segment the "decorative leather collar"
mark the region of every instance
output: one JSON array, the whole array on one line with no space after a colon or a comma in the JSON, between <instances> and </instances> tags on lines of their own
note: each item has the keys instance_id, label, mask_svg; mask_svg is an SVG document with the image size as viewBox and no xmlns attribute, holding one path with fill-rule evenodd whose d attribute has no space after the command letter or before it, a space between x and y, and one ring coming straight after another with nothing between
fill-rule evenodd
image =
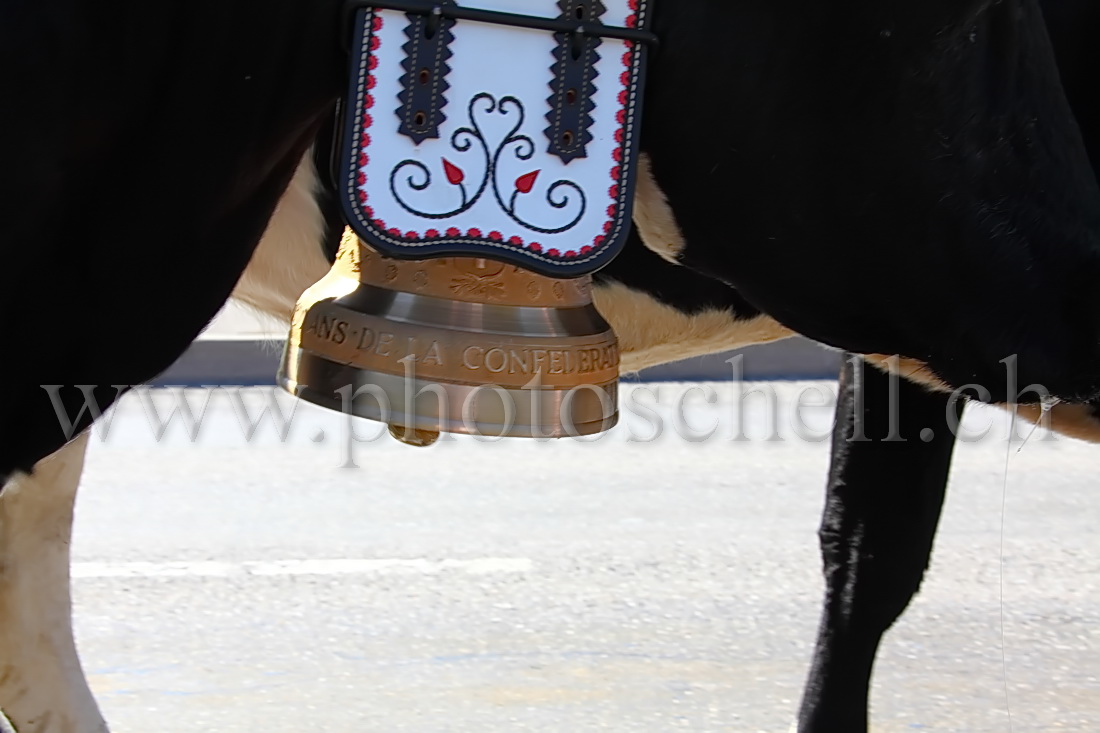
<instances>
[{"instance_id":1,"label":"decorative leather collar","mask_svg":"<svg viewBox=\"0 0 1100 733\"><path fill-rule=\"evenodd\" d=\"M365 0L355 8L350 85L342 131L338 180L344 214L358 237L385 255L406 260L448 256L473 256L506 261L552 277L573 277L593 273L617 255L631 226L647 48L655 40L648 28L652 0Z\"/></svg>"}]
</instances>

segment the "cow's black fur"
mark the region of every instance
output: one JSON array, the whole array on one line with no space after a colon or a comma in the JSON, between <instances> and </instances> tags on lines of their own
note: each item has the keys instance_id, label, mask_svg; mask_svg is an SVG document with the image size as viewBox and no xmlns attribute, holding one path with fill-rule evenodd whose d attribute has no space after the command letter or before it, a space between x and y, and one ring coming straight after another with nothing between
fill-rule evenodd
<instances>
[{"instance_id":1,"label":"cow's black fur","mask_svg":"<svg viewBox=\"0 0 1100 733\"><path fill-rule=\"evenodd\" d=\"M733 320L748 320L762 314L730 285L702 276L684 267L672 265L645 247L636 232L631 232L622 253L604 268L595 274L594 280L598 284L615 281L647 294L683 313L694 314L706 311L727 310Z\"/></svg>"},{"instance_id":2,"label":"cow's black fur","mask_svg":"<svg viewBox=\"0 0 1100 733\"><path fill-rule=\"evenodd\" d=\"M867 730L868 694L873 663L882 637L904 611L921 584L928 563L944 497L955 438L945 420L949 398L903 382L896 385L898 399L892 408L890 378L875 369L856 368L847 360L840 381L840 393L825 507L820 533L826 589L824 607L812 666L805 688L799 718L799 733L834 731L861 733ZM1079 123L1094 171L1100 179L1100 93L1094 79L1100 68L1100 4L1092 0L1044 0L1043 8L1067 95ZM881 440L891 433L891 419L897 419L896 440ZM857 427L869 440L850 440ZM933 435L921 434L924 428L933 429Z\"/></svg>"},{"instance_id":3,"label":"cow's black fur","mask_svg":"<svg viewBox=\"0 0 1100 733\"><path fill-rule=\"evenodd\" d=\"M1100 391L1100 305L1093 299L1100 195L1082 152L1099 115L1093 96L1074 103L1086 131L1082 139L1063 97L1034 0L864 1L843 5L803 2L680 0L660 3L657 19L663 47L654 60L644 142L690 244L678 269L635 246L601 274L647 290L689 312L718 305L747 318L761 310L827 344L867 353L898 353L927 361L951 385L980 381L995 393L1003 378L999 360L1015 352L1024 356L1021 383L1042 382L1066 398L1092 398ZM0 306L16 320L18 352L10 349L0 369L8 393L0 422L0 480L58 448L64 439L41 384L100 384L103 408L115 398L114 384L140 384L168 366L220 307L235 283L301 153L326 121L341 84L338 2L232 3L205 7L168 2L115 13L72 0L38 4L23 0L0 5L0 78L9 114L0 116L0 137L9 147L2 183ZM934 534L953 445L948 431L900 444L844 441L862 395L871 436L881 430L887 377L868 369L860 385L846 372L822 535L828 593L816 658L802 709L801 731L864 731L867 683L879 639L918 587ZM1083 95L1091 86L1097 47L1080 29L1097 26L1097 7L1088 0L1046 0L1067 93ZM913 436L943 414L945 398L902 384L902 431ZM85 397L70 391L72 415Z\"/></svg>"},{"instance_id":4,"label":"cow's black fur","mask_svg":"<svg viewBox=\"0 0 1100 733\"><path fill-rule=\"evenodd\" d=\"M1100 190L1083 151L1083 142L1063 93L1037 0L861 0L841 4L764 0L663 3L655 19L662 46L652 67L643 142L687 239L683 264L735 286L752 304L810 338L853 352L895 354L927 362L939 378L954 388L977 381L998 401L1008 400L1005 358L1019 355L1019 384L1040 383L1064 401L1084 401L1100 395L1100 300L1093 295L1100 278Z\"/></svg>"},{"instance_id":5,"label":"cow's black fur","mask_svg":"<svg viewBox=\"0 0 1100 733\"><path fill-rule=\"evenodd\" d=\"M919 588L928 563L944 498L955 439L945 422L950 398L846 359L842 372L827 494L820 535L826 593L818 638L799 716L799 733L866 732L871 671L882 636L903 612ZM922 434L925 428L933 429L933 435ZM960 414L964 402L955 403Z\"/></svg>"},{"instance_id":6,"label":"cow's black fur","mask_svg":"<svg viewBox=\"0 0 1100 733\"><path fill-rule=\"evenodd\" d=\"M0 375L5 395L0 417L0 483L15 469L27 470L66 441L44 385L96 385L102 409L116 398L115 385L138 385L154 377L177 358L226 301L296 167L343 88L344 60L339 36L341 0L128 3L122 6L66 0L18 0L0 4L0 140L5 144L0 179L2 266L0 270L0 309L9 323ZM85 397L72 386L62 390L70 416L78 413ZM90 423L86 412L77 429Z\"/></svg>"},{"instance_id":7,"label":"cow's black fur","mask_svg":"<svg viewBox=\"0 0 1100 733\"><path fill-rule=\"evenodd\" d=\"M1097 41L1097 33L1100 29L1100 4L1092 0L1042 0L1041 4L1065 91L1081 131L1082 136L1095 170L1100 169L1100 95L1097 91L1097 74L1100 70L1100 45Z\"/></svg>"}]
</instances>

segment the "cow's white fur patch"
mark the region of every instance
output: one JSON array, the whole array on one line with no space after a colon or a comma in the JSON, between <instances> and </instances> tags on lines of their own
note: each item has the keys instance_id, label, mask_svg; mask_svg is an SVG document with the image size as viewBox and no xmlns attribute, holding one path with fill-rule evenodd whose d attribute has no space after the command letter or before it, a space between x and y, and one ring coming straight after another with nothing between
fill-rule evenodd
<instances>
[{"instance_id":1,"label":"cow's white fur patch","mask_svg":"<svg viewBox=\"0 0 1100 733\"><path fill-rule=\"evenodd\" d=\"M685 247L685 241L667 198L657 183L653 174L651 159L643 152L639 157L635 192L633 220L640 236L646 247L666 260L674 264L681 264L679 257Z\"/></svg>"},{"instance_id":2,"label":"cow's white fur patch","mask_svg":"<svg viewBox=\"0 0 1100 733\"><path fill-rule=\"evenodd\" d=\"M866 362L887 373L894 373L910 381L923 386L934 392L952 393L952 388L936 376L926 363L916 359L878 354L863 354L862 357Z\"/></svg>"},{"instance_id":3,"label":"cow's white fur patch","mask_svg":"<svg viewBox=\"0 0 1100 733\"><path fill-rule=\"evenodd\" d=\"M316 200L318 179L311 151L302 160L289 187L277 207L263 237L232 294L232 298L262 313L287 323L300 295L329 271L330 267L321 246L325 222Z\"/></svg>"},{"instance_id":4,"label":"cow's white fur patch","mask_svg":"<svg viewBox=\"0 0 1100 733\"><path fill-rule=\"evenodd\" d=\"M1078 404L1059 403L1052 407L1049 414L1044 416L1040 405L1018 405L1018 414L1020 418L1068 437L1094 443L1100 443L1100 420L1087 406Z\"/></svg>"},{"instance_id":5,"label":"cow's white fur patch","mask_svg":"<svg viewBox=\"0 0 1100 733\"><path fill-rule=\"evenodd\" d=\"M1069 437L1089 442L1100 443L1100 419L1086 405L1059 403L1053 406L1048 414L1044 415L1040 404L1021 404L1017 406L1018 416L1023 420L1038 424L1044 428ZM868 363L888 373L895 373L934 392L950 394L955 390L936 376L926 363L916 359L892 357L879 354L866 354L861 357ZM997 403L1003 409L1008 409L1008 405Z\"/></svg>"},{"instance_id":6,"label":"cow's white fur patch","mask_svg":"<svg viewBox=\"0 0 1100 733\"><path fill-rule=\"evenodd\" d=\"M70 544L74 504L88 440L86 433L36 465L34 476L18 475L4 486L0 499L0 705L18 731L48 731L52 733L97 733L108 730L86 681L76 649L72 628L70 584Z\"/></svg>"},{"instance_id":7,"label":"cow's white fur patch","mask_svg":"<svg viewBox=\"0 0 1100 733\"><path fill-rule=\"evenodd\" d=\"M594 288L594 300L598 310L612 326L618 336L623 373L633 373L649 367L693 357L717 353L740 347L780 340L794 335L792 331L766 316L743 320L735 319L729 310L713 309L690 315L657 300L647 293L630 288L620 283L612 282Z\"/></svg>"}]
</instances>

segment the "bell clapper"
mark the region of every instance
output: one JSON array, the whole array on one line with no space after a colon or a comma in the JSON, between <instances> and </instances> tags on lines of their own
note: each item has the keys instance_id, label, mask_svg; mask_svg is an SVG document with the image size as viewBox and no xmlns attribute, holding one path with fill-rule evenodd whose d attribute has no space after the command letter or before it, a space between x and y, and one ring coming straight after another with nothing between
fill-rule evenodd
<instances>
[{"instance_id":1,"label":"bell clapper","mask_svg":"<svg viewBox=\"0 0 1100 733\"><path fill-rule=\"evenodd\" d=\"M433 431L416 429L410 430L403 426L389 424L387 427L391 436L403 444L415 447L429 447L438 441L441 435L438 431Z\"/></svg>"}]
</instances>

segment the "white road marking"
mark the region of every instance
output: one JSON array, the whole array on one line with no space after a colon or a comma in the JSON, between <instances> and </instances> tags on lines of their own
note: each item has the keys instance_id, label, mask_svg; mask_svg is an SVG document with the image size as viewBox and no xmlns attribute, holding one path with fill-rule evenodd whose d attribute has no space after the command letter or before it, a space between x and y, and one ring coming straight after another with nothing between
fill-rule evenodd
<instances>
[{"instance_id":1,"label":"white road marking","mask_svg":"<svg viewBox=\"0 0 1100 733\"><path fill-rule=\"evenodd\" d=\"M240 562L236 563L208 561L155 563L151 562L74 562L71 570L73 579L191 577L294 576L323 576L403 573L428 575L449 571L455 571L475 575L528 572L534 568L532 560L525 558L482 558L468 560L448 559L438 560L416 559L332 559Z\"/></svg>"}]
</instances>

